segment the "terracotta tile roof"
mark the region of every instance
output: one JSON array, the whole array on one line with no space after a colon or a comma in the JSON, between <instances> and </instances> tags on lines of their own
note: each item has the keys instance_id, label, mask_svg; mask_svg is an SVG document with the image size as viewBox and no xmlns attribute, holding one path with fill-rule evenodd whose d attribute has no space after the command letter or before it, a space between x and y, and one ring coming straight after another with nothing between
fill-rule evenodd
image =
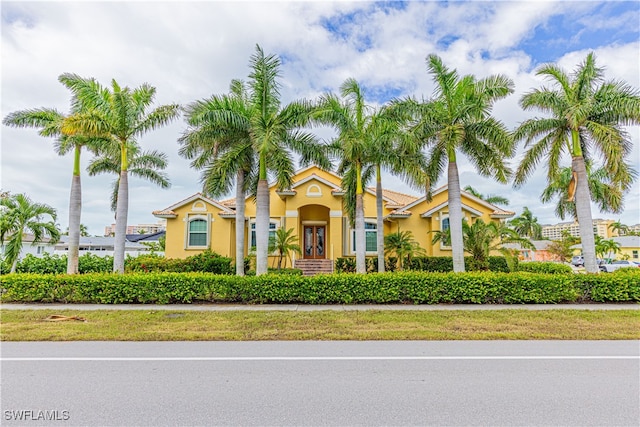
<instances>
[{"instance_id":1,"label":"terracotta tile roof","mask_svg":"<svg viewBox=\"0 0 640 427\"><path fill-rule=\"evenodd\" d=\"M385 189L382 189L383 197L392 200L397 203L393 205L401 206L405 206L420 198L416 196Z\"/></svg>"}]
</instances>

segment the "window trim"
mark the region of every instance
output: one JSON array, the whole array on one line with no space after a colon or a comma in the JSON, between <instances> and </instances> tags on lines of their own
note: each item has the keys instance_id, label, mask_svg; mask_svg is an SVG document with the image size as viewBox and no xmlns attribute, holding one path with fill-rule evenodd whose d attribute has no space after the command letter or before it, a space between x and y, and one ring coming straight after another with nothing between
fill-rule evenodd
<instances>
[{"instance_id":1,"label":"window trim","mask_svg":"<svg viewBox=\"0 0 640 427\"><path fill-rule=\"evenodd\" d=\"M365 251L365 255L373 256L377 254L377 219L365 219L365 250L366 248L366 241L367 241L366 237L367 233L376 232L376 249L372 251ZM349 249L350 255L354 256L356 254L355 245L356 240L355 235L355 228L349 228L350 232L349 233ZM375 229L366 229L367 224L375 225Z\"/></svg>"},{"instance_id":2,"label":"window trim","mask_svg":"<svg viewBox=\"0 0 640 427\"><path fill-rule=\"evenodd\" d=\"M446 219L449 227L448 229L450 230L450 217L448 212L444 213L440 213L439 216L439 226L440 232L443 232L443 224ZM440 245L440 249L449 251L452 250L452 246L444 244L442 238L439 243Z\"/></svg>"},{"instance_id":3,"label":"window trim","mask_svg":"<svg viewBox=\"0 0 640 427\"><path fill-rule=\"evenodd\" d=\"M255 236L255 232L256 218L252 218L248 223L247 228L248 226L248 240L247 251L250 253L255 251L256 245L252 245L253 241L252 237ZM270 234L273 231L275 237L275 231L281 227L281 221L277 219L270 218L269 223L269 230ZM272 255L276 255L277 251L272 252L268 254ZM272 230L271 225L275 225ZM257 235L255 238L257 244Z\"/></svg>"},{"instance_id":4,"label":"window trim","mask_svg":"<svg viewBox=\"0 0 640 427\"><path fill-rule=\"evenodd\" d=\"M185 237L184 246L185 250L205 250L210 248L211 234L211 214L202 215L204 214L188 214L185 220ZM193 221L205 221L206 226L205 237L206 245L190 245L190 239L191 233L190 226Z\"/></svg>"}]
</instances>

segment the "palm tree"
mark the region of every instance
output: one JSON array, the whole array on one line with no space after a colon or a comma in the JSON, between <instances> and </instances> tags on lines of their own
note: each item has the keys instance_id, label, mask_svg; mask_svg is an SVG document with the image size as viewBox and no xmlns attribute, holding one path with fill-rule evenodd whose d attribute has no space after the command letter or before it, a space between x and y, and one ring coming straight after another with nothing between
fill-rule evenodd
<instances>
[{"instance_id":1,"label":"palm tree","mask_svg":"<svg viewBox=\"0 0 640 427\"><path fill-rule=\"evenodd\" d=\"M269 220L270 214L268 181L269 173L275 176L276 184L279 188L290 188L294 172L293 160L289 150L300 154L300 162L303 166L313 163L328 170L330 166L323 149L313 134L302 130L309 122L312 106L306 101L293 102L283 107L280 100L280 85L277 80L279 76L280 60L275 54L266 56L260 46L256 46L256 53L250 57L251 72L249 76L247 102L250 109L248 117L235 113L231 106L218 113L228 126L240 133L248 132L253 152L257 158L256 223L256 275L267 273L267 264L269 244Z\"/></svg>"},{"instance_id":2,"label":"palm tree","mask_svg":"<svg viewBox=\"0 0 640 427\"><path fill-rule=\"evenodd\" d=\"M461 272L465 271L462 226L462 208L457 159L459 153L465 154L475 166L480 175L491 176L499 182L505 183L512 173L504 161L514 155L514 142L504 124L489 115L494 102L513 92L513 82L505 76L495 75L478 80L472 75L459 77L456 70L449 70L437 55L429 55L427 59L428 67L436 85L435 98L428 102L420 102L411 98L399 101L399 107L411 113L413 120L408 123L415 138L429 149L428 153L429 163L427 167L427 195L430 199L431 188L447 167L448 204L454 272Z\"/></svg>"},{"instance_id":3,"label":"palm tree","mask_svg":"<svg viewBox=\"0 0 640 427\"><path fill-rule=\"evenodd\" d=\"M509 249L503 248L503 244L512 243L518 243L524 248L531 249L535 249L529 239L521 237L516 231L508 227L503 222L496 222L492 221L485 223L482 219L478 218L471 225L465 220L462 221L463 238L464 251L471 255L480 269L488 269L489 266L488 261L491 251L498 251L506 256L510 255ZM439 231L435 232L432 242L434 244L440 241L448 241L450 238L450 229L445 231Z\"/></svg>"},{"instance_id":4,"label":"palm tree","mask_svg":"<svg viewBox=\"0 0 640 427\"><path fill-rule=\"evenodd\" d=\"M111 80L111 88L104 87L93 79L87 79L71 74L64 74L60 77L66 80L79 101L86 109L68 118L63 124L62 132L72 135L86 135L105 139L107 143L119 149L121 161L116 214L116 224L114 248L114 272L122 274L124 270L124 250L128 212L129 195L128 188L128 175L130 156L128 149L135 144L136 140L147 132L160 127L168 123L180 114L179 104L164 105L148 111L155 98L156 89L146 83L132 90L127 87L121 87L115 80Z\"/></svg>"},{"instance_id":5,"label":"palm tree","mask_svg":"<svg viewBox=\"0 0 640 427\"><path fill-rule=\"evenodd\" d=\"M14 274L23 243L23 237L25 233L32 234L34 237L32 245L41 242L45 237L49 237L51 243L55 243L59 238L60 234L55 223L57 216L55 209L45 204L35 203L23 193L0 198L0 211L2 219L0 221L0 241L5 248L5 260L10 266L10 272ZM45 222L44 216L49 216L50 220ZM5 247L5 241L8 242Z\"/></svg>"},{"instance_id":6,"label":"palm tree","mask_svg":"<svg viewBox=\"0 0 640 427\"><path fill-rule=\"evenodd\" d=\"M375 125L381 122L370 107L365 104L361 88L356 80L349 78L340 87L340 92L344 102L332 94L325 94L321 99L314 117L321 123L333 126L338 133L329 146L330 154L341 159L336 172L342 176L342 186L346 193L343 199L346 211L351 222L355 227L356 273L366 273L366 257L364 207L363 200L364 190L367 182L373 175L371 156L367 151L369 141L379 140L382 127ZM377 235L382 236L382 229L378 228Z\"/></svg>"},{"instance_id":7,"label":"palm tree","mask_svg":"<svg viewBox=\"0 0 640 427\"><path fill-rule=\"evenodd\" d=\"M598 235L595 235L594 238L596 251L596 255L605 258L605 254L609 256L606 258L612 258L613 255L620 252L620 244L611 239L605 239Z\"/></svg>"},{"instance_id":8,"label":"palm tree","mask_svg":"<svg viewBox=\"0 0 640 427\"><path fill-rule=\"evenodd\" d=\"M278 228L275 232L274 238L270 245L272 250L278 252L277 265L278 270L281 270L282 263L283 259L288 258L290 261L290 253L293 252L300 254L301 253L301 249L297 242L297 237L292 235L294 231L292 228L287 230L283 228Z\"/></svg>"},{"instance_id":9,"label":"palm tree","mask_svg":"<svg viewBox=\"0 0 640 427\"><path fill-rule=\"evenodd\" d=\"M128 149L128 172L130 175L145 179L165 189L170 187L170 182L166 173L162 172L167 166L168 163L166 154L155 150L144 152L140 152L140 147L131 143ZM87 168L90 176L93 176L104 173L112 173L119 177L121 169L121 157L119 151L114 151L115 146L112 145L91 160ZM116 212L119 186L119 178L116 178L113 182L111 197L111 210Z\"/></svg>"},{"instance_id":10,"label":"palm tree","mask_svg":"<svg viewBox=\"0 0 640 427\"><path fill-rule=\"evenodd\" d=\"M636 171L629 165L626 166L628 172L628 176L624 182L613 182L608 171L603 167L593 170L591 161L585 161L585 165L590 193L591 200L596 203L600 211L607 212L618 213L622 212L623 208L624 195L631 187L638 175ZM565 167L560 169L554 180L548 183L541 196L541 201L545 203L557 198L555 214L562 219L569 215L577 220L576 206L575 201L570 197L571 183L573 172L571 167Z\"/></svg>"},{"instance_id":11,"label":"palm tree","mask_svg":"<svg viewBox=\"0 0 640 427\"><path fill-rule=\"evenodd\" d=\"M518 235L536 240L542 239L542 226L538 222L537 217L534 217L531 211L525 206L522 214L519 216L509 221L509 225L515 230Z\"/></svg>"},{"instance_id":12,"label":"palm tree","mask_svg":"<svg viewBox=\"0 0 640 427\"><path fill-rule=\"evenodd\" d=\"M619 236L626 235L629 233L629 226L628 226L624 224L619 220L612 223L608 226L612 231L617 233Z\"/></svg>"},{"instance_id":13,"label":"palm tree","mask_svg":"<svg viewBox=\"0 0 640 427\"><path fill-rule=\"evenodd\" d=\"M420 247L419 243L415 241L411 232L409 231L398 231L384 236L384 242L385 254L389 255L391 254L395 254L397 261L397 266L398 270L403 270L406 263L410 263L411 257L422 255L425 253L424 249Z\"/></svg>"},{"instance_id":14,"label":"palm tree","mask_svg":"<svg viewBox=\"0 0 640 427\"><path fill-rule=\"evenodd\" d=\"M575 199L576 215L579 223L586 271L595 273L599 271L596 261L595 246L592 227L591 199L588 176L585 162L595 155L603 160L604 167L608 172L612 183L623 186L630 181L630 172L625 159L631 151L632 145L628 135L621 127L640 123L640 97L637 90L622 82L616 81L603 82L603 69L596 67L594 54L590 53L571 76L554 64L543 65L536 73L550 79L555 87L535 89L521 97L520 104L524 110L537 109L550 114L550 117L528 119L515 130L515 140L525 140L526 153L516 172L514 184L520 187L533 172L542 158L547 166L547 183L553 183L560 173L560 162L562 155L566 153L572 157L572 181L570 193Z\"/></svg>"},{"instance_id":15,"label":"palm tree","mask_svg":"<svg viewBox=\"0 0 640 427\"><path fill-rule=\"evenodd\" d=\"M191 103L185 109L185 118L189 126L178 141L182 144L179 152L182 156L192 160L191 167L202 171L200 180L203 185L203 193L212 197L218 197L229 192L234 185L236 189L235 213L236 217L236 275L244 276L245 229L245 196L249 190L255 194L255 185L257 157L253 149L250 130L251 118L256 114L251 103L244 82L237 80L232 80L229 95L215 95L208 99Z\"/></svg>"},{"instance_id":16,"label":"palm tree","mask_svg":"<svg viewBox=\"0 0 640 427\"><path fill-rule=\"evenodd\" d=\"M68 116L54 109L48 108L35 108L37 109L22 110L11 113L2 121L6 125L24 128L40 128L40 136L57 138L54 145L57 154L64 155L73 150L74 156L69 204L69 244L67 262L67 274L78 274L79 241L81 234L81 212L82 202L80 166L81 151L85 147L94 152L102 141L96 138L90 138L79 133L72 135L62 132L62 126ZM59 77L59 81L72 91L71 115L77 114L84 111L87 107L78 96L76 91L77 75L64 74Z\"/></svg>"},{"instance_id":17,"label":"palm tree","mask_svg":"<svg viewBox=\"0 0 640 427\"><path fill-rule=\"evenodd\" d=\"M80 236L83 237L89 237L89 234L87 226L84 224L80 224ZM69 228L68 226L65 233L61 233L64 235L69 235Z\"/></svg>"},{"instance_id":18,"label":"palm tree","mask_svg":"<svg viewBox=\"0 0 640 427\"><path fill-rule=\"evenodd\" d=\"M468 185L464 187L464 191L465 191L480 199L481 199L491 204L498 205L509 205L509 200L503 196L497 195L492 194L484 195L479 192L471 186Z\"/></svg>"}]
</instances>

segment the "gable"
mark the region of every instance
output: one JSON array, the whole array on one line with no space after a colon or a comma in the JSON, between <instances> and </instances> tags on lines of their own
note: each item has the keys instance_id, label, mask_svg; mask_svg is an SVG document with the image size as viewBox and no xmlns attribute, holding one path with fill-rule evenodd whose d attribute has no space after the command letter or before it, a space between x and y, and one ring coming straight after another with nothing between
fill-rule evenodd
<instances>
[{"instance_id":1,"label":"gable","mask_svg":"<svg viewBox=\"0 0 640 427\"><path fill-rule=\"evenodd\" d=\"M176 218L179 211L186 210L190 212L219 212L232 214L235 212L228 207L216 201L205 196L200 193L197 193L162 210L154 211L151 213L158 218Z\"/></svg>"}]
</instances>

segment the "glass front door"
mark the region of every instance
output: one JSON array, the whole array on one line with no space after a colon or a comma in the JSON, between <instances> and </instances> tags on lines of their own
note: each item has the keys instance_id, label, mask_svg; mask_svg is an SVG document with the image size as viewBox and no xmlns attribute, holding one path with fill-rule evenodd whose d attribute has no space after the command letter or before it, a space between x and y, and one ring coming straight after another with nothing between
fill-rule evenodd
<instances>
[{"instance_id":1,"label":"glass front door","mask_svg":"<svg viewBox=\"0 0 640 427\"><path fill-rule=\"evenodd\" d=\"M304 238L303 257L309 259L325 259L326 242L325 226L304 226Z\"/></svg>"}]
</instances>

